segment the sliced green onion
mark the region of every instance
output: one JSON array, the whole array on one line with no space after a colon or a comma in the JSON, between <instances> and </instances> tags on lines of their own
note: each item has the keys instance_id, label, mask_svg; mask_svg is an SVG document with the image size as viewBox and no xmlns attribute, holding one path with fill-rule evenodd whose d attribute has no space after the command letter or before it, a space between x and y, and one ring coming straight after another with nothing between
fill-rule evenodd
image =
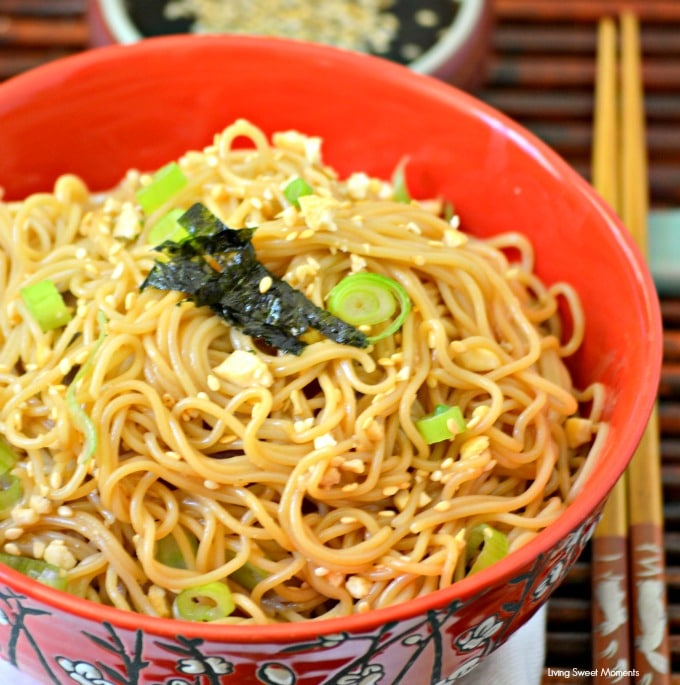
<instances>
[{"instance_id":1,"label":"sliced green onion","mask_svg":"<svg viewBox=\"0 0 680 685\"><path fill-rule=\"evenodd\" d=\"M0 553L0 562L13 569L45 585L61 590L66 590L66 580L61 569L53 565L43 561L30 558L2 553Z\"/></svg>"},{"instance_id":2,"label":"sliced green onion","mask_svg":"<svg viewBox=\"0 0 680 685\"><path fill-rule=\"evenodd\" d=\"M474 560L469 570L467 575L471 575L487 567L503 558L508 554L509 548L509 543L506 535L491 526L487 524L481 524L472 529L468 539L466 551L466 558L470 561Z\"/></svg>"},{"instance_id":3,"label":"sliced green onion","mask_svg":"<svg viewBox=\"0 0 680 685\"><path fill-rule=\"evenodd\" d=\"M398 202L401 202L406 204L410 203L412 198L406 182L405 170L408 159L404 157L394 170L391 181L393 189L393 199Z\"/></svg>"},{"instance_id":4,"label":"sliced green onion","mask_svg":"<svg viewBox=\"0 0 680 685\"><path fill-rule=\"evenodd\" d=\"M390 278L379 274L362 272L349 275L332 288L328 295L327 301L328 311L353 326L373 326L393 319L389 326L376 335L368 337L368 341L372 343L394 334L403 324L412 308L408 294L401 284ZM393 316L399 307L398 316Z\"/></svg>"},{"instance_id":5,"label":"sliced green onion","mask_svg":"<svg viewBox=\"0 0 680 685\"><path fill-rule=\"evenodd\" d=\"M84 410L78 402L76 396L76 389L79 382L90 370L94 362L94 358L106 335L106 320L104 315L100 310L98 318L100 325L100 334L93 348L68 388L66 395L67 409L75 426L84 436L83 448L79 457L79 463L87 463L95 452L98 442L98 434L96 426L91 418Z\"/></svg>"},{"instance_id":6,"label":"sliced green onion","mask_svg":"<svg viewBox=\"0 0 680 685\"><path fill-rule=\"evenodd\" d=\"M458 406L438 405L433 412L418 420L415 424L418 430L427 444L432 444L451 439L466 429L466 424L461 410Z\"/></svg>"},{"instance_id":7,"label":"sliced green onion","mask_svg":"<svg viewBox=\"0 0 680 685\"><path fill-rule=\"evenodd\" d=\"M252 591L255 587L255 586L268 577L268 573L250 562L245 562L245 564L235 571L230 574L229 578L248 590Z\"/></svg>"},{"instance_id":8,"label":"sliced green onion","mask_svg":"<svg viewBox=\"0 0 680 685\"><path fill-rule=\"evenodd\" d=\"M0 475L9 472L16 464L19 458L12 448L4 438L0 437Z\"/></svg>"},{"instance_id":9,"label":"sliced green onion","mask_svg":"<svg viewBox=\"0 0 680 685\"><path fill-rule=\"evenodd\" d=\"M47 279L21 288L20 294L29 313L37 322L44 333L65 325L71 320L72 316L71 310L67 307L61 294L51 280Z\"/></svg>"},{"instance_id":10,"label":"sliced green onion","mask_svg":"<svg viewBox=\"0 0 680 685\"><path fill-rule=\"evenodd\" d=\"M299 207L299 198L308 195L313 194L313 189L302 177L297 177L288 183L283 190L284 198L292 205Z\"/></svg>"},{"instance_id":11,"label":"sliced green onion","mask_svg":"<svg viewBox=\"0 0 680 685\"><path fill-rule=\"evenodd\" d=\"M456 214L455 206L448 200L444 202L442 209L442 216L448 223Z\"/></svg>"},{"instance_id":12,"label":"sliced green onion","mask_svg":"<svg viewBox=\"0 0 680 685\"><path fill-rule=\"evenodd\" d=\"M0 474L0 513L7 511L17 503L21 498L23 494L23 487L19 478L9 473Z\"/></svg>"},{"instance_id":13,"label":"sliced green onion","mask_svg":"<svg viewBox=\"0 0 680 685\"><path fill-rule=\"evenodd\" d=\"M187 184L187 179L177 162L171 162L154 173L149 184L140 188L136 194L136 200L147 214L152 212L158 209L175 195Z\"/></svg>"},{"instance_id":14,"label":"sliced green onion","mask_svg":"<svg viewBox=\"0 0 680 685\"><path fill-rule=\"evenodd\" d=\"M214 582L184 590L177 595L173 604L173 611L175 618L199 622L212 622L229 616L235 610L235 603L230 590L226 584L219 582Z\"/></svg>"},{"instance_id":15,"label":"sliced green onion","mask_svg":"<svg viewBox=\"0 0 680 685\"><path fill-rule=\"evenodd\" d=\"M158 561L167 566L174 568L179 568L184 569L188 568L185 555L177 538L172 533L157 541L155 557ZM192 535L187 535L186 538L188 546L194 554L198 546L198 540Z\"/></svg>"},{"instance_id":16,"label":"sliced green onion","mask_svg":"<svg viewBox=\"0 0 680 685\"><path fill-rule=\"evenodd\" d=\"M155 223L148 234L148 243L152 245L159 245L167 241L180 242L189 235L188 231L177 222L178 218L184 214L185 210L181 208L173 208Z\"/></svg>"}]
</instances>

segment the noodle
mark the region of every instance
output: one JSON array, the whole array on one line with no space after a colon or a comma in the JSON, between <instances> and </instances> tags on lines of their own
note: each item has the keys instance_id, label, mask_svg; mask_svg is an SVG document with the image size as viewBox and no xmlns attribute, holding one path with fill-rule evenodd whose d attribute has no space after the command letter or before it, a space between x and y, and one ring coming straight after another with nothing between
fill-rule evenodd
<instances>
[{"instance_id":1,"label":"noodle","mask_svg":"<svg viewBox=\"0 0 680 685\"><path fill-rule=\"evenodd\" d=\"M534 272L531 244L513 232L482 240L468 236L440 215L438 202L395 203L390 184L356 172L343 181L320 159L318 140L292 132L274 134L271 143L254 125L239 119L204 150L188 152L178 161L189 182L162 208L143 216L134 193L149 177L133 170L110 192L97 196L75 176L61 176L51 192L0 204L0 277L3 289L0 311L0 432L19 458L13 470L24 492L0 517L0 539L5 553L45 560L63 568L69 592L126 610L170 617L177 592L217 581L229 584L237 610L223 622L280 622L325 618L387 606L449 585L467 574L466 539L475 525L486 524L506 534L511 550L524 544L562 514L591 471L604 432L602 387L574 388L565 360L580 346L586 325L576 292L566 283L545 285ZM257 227L252 239L259 261L322 308L331 289L349 273L368 272L390 277L406 290L413 308L398 332L363 348L316 338L299 354L276 353L176 292L140 287L157 259L146 237L170 206L186 208L199 201L232 228ZM73 318L64 326L44 333L19 295L21 287L51 279L73 308ZM460 407L467 427L453 438L428 445L419 431L417 420L440 404ZM97 442L91 459L69 403L69 391L94 427ZM315 194L298 209L286 199L282 189L295 177L307 179ZM239 352L253 355L258 373L224 373L224 362ZM174 539L183 563L173 565L159 559L159 541ZM243 571L254 574L252 584L241 579Z\"/></svg>"}]
</instances>

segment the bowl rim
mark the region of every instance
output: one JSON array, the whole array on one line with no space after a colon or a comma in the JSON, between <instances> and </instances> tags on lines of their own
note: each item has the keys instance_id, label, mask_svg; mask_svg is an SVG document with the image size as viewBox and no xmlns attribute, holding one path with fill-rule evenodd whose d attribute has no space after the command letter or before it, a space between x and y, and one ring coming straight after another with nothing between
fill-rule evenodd
<instances>
[{"instance_id":1,"label":"bowl rim","mask_svg":"<svg viewBox=\"0 0 680 685\"><path fill-rule=\"evenodd\" d=\"M466 44L474 34L476 29L483 25L488 8L488 0L457 0L459 7L455 20L450 24L440 36L439 40L430 48L408 64L409 68L419 73L432 74L438 73L454 55L461 53Z\"/></svg>"},{"instance_id":2,"label":"bowl rim","mask_svg":"<svg viewBox=\"0 0 680 685\"><path fill-rule=\"evenodd\" d=\"M488 8L489 0L454 0L459 7L455 20L442 32L439 40L418 57L408 63L408 67L419 73L432 74L438 73L452 57L462 50L477 28L483 25ZM125 0L95 0L114 38L123 44L134 43L145 38L131 19L129 13L125 8Z\"/></svg>"},{"instance_id":3,"label":"bowl rim","mask_svg":"<svg viewBox=\"0 0 680 685\"><path fill-rule=\"evenodd\" d=\"M559 155L535 135L493 107L455 87L386 59L325 45L288 39L257 36L176 34L145 39L130 45L113 44L61 58L34 68L0 84L0 100L10 97L21 103L37 87L60 84L64 76L80 72L90 74L99 66L153 53L163 54L172 49L223 45L227 48L267 49L275 52L292 50L310 59L321 57L350 65L377 79L403 83L409 90L458 104L473 115L498 124L527 148L538 164L568 177L574 188L598 214L614 235L643 292L650 329L645 342L649 353L648 382L638 397L638 406L652 411L662 364L662 321L653 281L640 250L613 210L598 194L592 186ZM483 595L491 589L512 579L580 527L586 518L597 511L625 469L627 462L622 461L619 469L610 471L598 481L597 487L585 488L557 519L523 546L495 564L447 587L401 603L360 614L299 622L260 625L242 624L208 624L146 615L95 603L45 586L0 563L0 580L55 609L97 623L105 622L130 631L142 630L155 636L174 636L178 634L226 643L288 644L301 640L311 640L322 635L363 632L387 623L405 621L449 605L454 601ZM627 424L626 444L636 445L641 438L648 416L638 416Z\"/></svg>"},{"instance_id":4,"label":"bowl rim","mask_svg":"<svg viewBox=\"0 0 680 685\"><path fill-rule=\"evenodd\" d=\"M124 0L94 0L97 4L101 12L106 23L109 27L114 37L122 44L128 44L136 42L144 38L132 21L129 14L126 10Z\"/></svg>"}]
</instances>

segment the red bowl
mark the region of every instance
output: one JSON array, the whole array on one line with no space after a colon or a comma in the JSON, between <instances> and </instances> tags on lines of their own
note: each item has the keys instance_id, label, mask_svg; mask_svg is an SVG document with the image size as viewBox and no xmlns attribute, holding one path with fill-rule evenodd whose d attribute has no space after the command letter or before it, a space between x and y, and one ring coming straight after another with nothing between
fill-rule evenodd
<instances>
[{"instance_id":1,"label":"red bowl","mask_svg":"<svg viewBox=\"0 0 680 685\"><path fill-rule=\"evenodd\" d=\"M415 195L441 195L453 200L465 226L482 236L520 227L535 243L538 275L546 281L567 280L576 286L584 304L588 335L573 364L578 384L600 379L608 388L609 433L588 484L559 519L524 546L491 567L431 595L388 608L346 618L262 627L206 625L142 616L91 603L37 584L7 568L0 567L0 640L2 655L41 681L71 683L69 674L79 669L112 683L111 668L129 683L188 683L193 677L218 678L220 683L342 683L342 676L356 676L351 682L406 683L416 671L422 683L451 682L498 646L542 606L585 546L603 503L632 456L656 396L661 362L661 317L652 279L626 229L586 182L550 149L505 116L449 85L383 60L316 45L249 37L180 37L149 39L132 45L105 47L41 67L0 85L0 182L10 199L49 188L59 173L80 173L94 189L108 189L131 167L153 169L187 150L208 145L214 133L241 116L270 132L292 128L325 138L325 159L342 173L360 169L387 178L401 159L409 156L410 184Z\"/></svg>"}]
</instances>

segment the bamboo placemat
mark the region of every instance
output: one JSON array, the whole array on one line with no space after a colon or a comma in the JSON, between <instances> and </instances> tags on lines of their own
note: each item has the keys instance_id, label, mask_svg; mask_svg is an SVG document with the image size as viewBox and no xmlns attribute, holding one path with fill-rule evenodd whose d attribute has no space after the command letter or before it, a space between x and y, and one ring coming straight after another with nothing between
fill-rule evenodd
<instances>
[{"instance_id":1,"label":"bamboo placemat","mask_svg":"<svg viewBox=\"0 0 680 685\"><path fill-rule=\"evenodd\" d=\"M680 207L680 1L668 0L495 0L496 23L484 87L476 94L530 129L557 151L585 177L590 179L598 19L605 15L618 13L622 8L633 9L640 18L649 159L650 202L653 207ZM680 297L661 300L664 320L664 364L659 395L659 417L664 503L667 595L673 685L680 685ZM87 48L86 0L0 0L0 81L45 62ZM591 596L591 548L587 549L549 603L546 667L542 685L591 685L595 681L583 672L592 669ZM571 671L568 679L555 674L558 669Z\"/></svg>"}]
</instances>

